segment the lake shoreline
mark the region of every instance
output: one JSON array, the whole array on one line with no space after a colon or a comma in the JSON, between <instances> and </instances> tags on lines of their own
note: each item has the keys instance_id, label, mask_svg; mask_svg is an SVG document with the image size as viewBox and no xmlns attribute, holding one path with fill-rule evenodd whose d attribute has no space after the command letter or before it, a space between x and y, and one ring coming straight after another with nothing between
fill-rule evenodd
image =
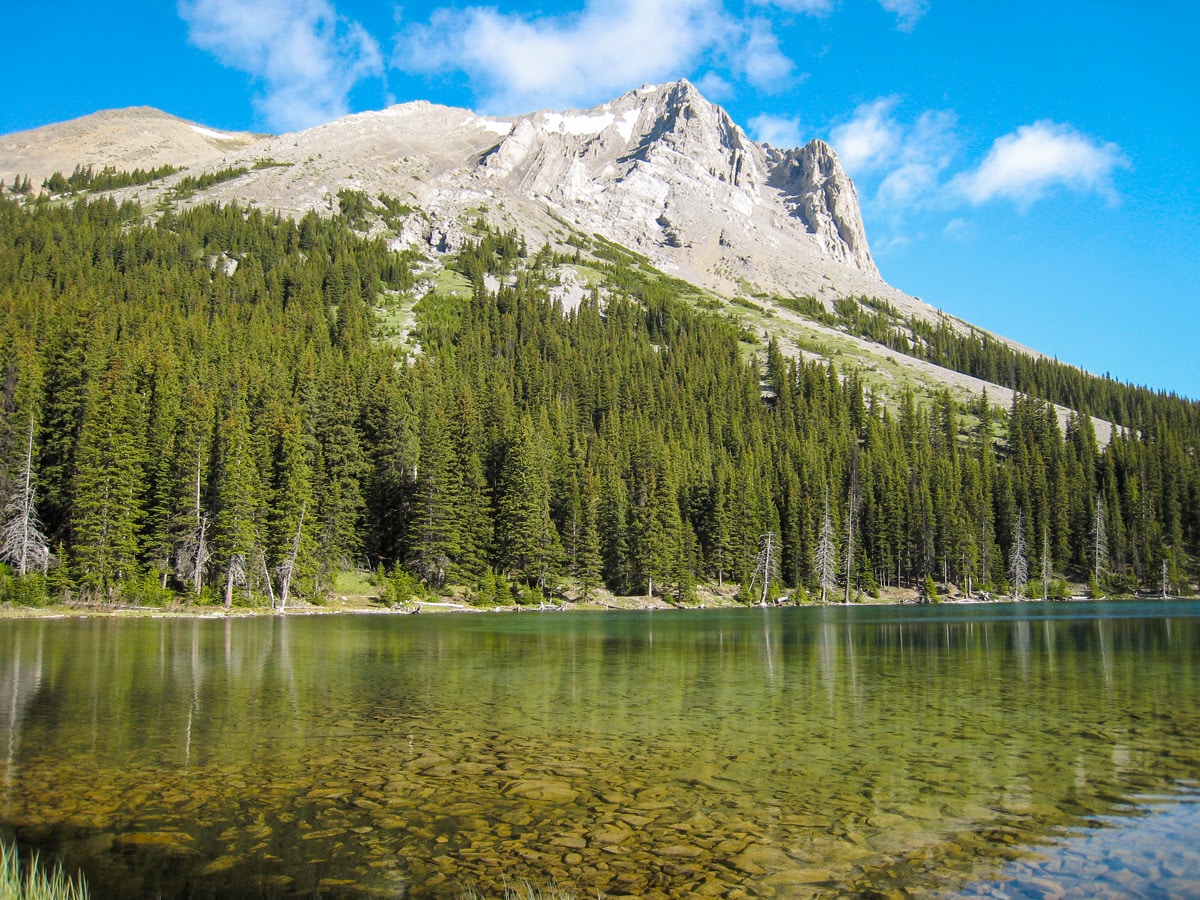
<instances>
[{"instance_id":1,"label":"lake shoreline","mask_svg":"<svg viewBox=\"0 0 1200 900\"><path fill-rule=\"evenodd\" d=\"M565 601L557 605L481 607L444 601L424 601L411 606L386 607L378 604L336 600L324 605L303 604L281 608L235 606L228 610L222 607L174 606L157 607L101 606L74 606L20 607L9 604L0 604L0 619L42 619L143 618L212 620L217 619L244 619L268 617L307 617L336 615L359 616L381 616L481 614L520 614L558 612L645 612L704 611L709 610L843 607L847 608L909 606L919 607L991 605L1043 602L1039 599L1018 599L1010 597L954 597L931 603L921 603L914 594L912 599L902 597L866 598L857 602L746 604L730 601L684 606L646 598L620 598L627 602ZM1101 597L1097 602L1126 599L1163 599L1156 597ZM1090 602L1093 597L1073 596L1057 602Z\"/></svg>"}]
</instances>

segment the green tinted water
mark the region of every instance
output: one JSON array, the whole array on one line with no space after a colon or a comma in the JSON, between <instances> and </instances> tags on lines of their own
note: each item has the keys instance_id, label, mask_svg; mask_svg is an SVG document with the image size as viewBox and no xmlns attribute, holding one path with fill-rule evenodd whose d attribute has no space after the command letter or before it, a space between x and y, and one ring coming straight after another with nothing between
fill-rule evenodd
<instances>
[{"instance_id":1,"label":"green tinted water","mask_svg":"<svg viewBox=\"0 0 1200 900\"><path fill-rule=\"evenodd\" d=\"M467 886L494 897L506 881L567 886L582 896L820 896L952 891L1054 896L1109 883L1113 891L1200 895L1200 858L1178 834L1195 828L1195 790L1200 774L1200 604L1175 602L907 608L843 608L683 612L206 620L0 621L0 831L84 869L96 897L361 896L459 897ZM1115 829L1130 833L1115 845L1094 836Z\"/></svg>"}]
</instances>

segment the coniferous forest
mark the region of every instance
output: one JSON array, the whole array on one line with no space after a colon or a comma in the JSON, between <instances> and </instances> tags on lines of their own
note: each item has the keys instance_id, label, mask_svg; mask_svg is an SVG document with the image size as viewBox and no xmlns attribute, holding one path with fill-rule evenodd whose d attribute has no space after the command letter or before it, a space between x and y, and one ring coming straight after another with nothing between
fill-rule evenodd
<instances>
[{"instance_id":1,"label":"coniferous forest","mask_svg":"<svg viewBox=\"0 0 1200 900\"><path fill-rule=\"evenodd\" d=\"M1093 593L1191 591L1200 543L1200 403L1141 390L940 330L912 337L927 358L1022 388L1030 399L876 396L831 363L786 358L775 343L755 343L734 321L686 302L676 284L608 245L597 263L606 283L569 311L550 298L555 268L573 260L484 227L450 264L471 287L457 296L419 283L423 260L356 233L345 215L287 220L248 208L205 206L153 216L135 204L99 199L65 203L0 201L0 496L3 506L1 600L161 603L173 598L276 605L293 596L319 602L343 568L381 570L397 582L495 604L606 590L693 602L701 585L741 585L743 598L852 599L898 586L931 598L946 583L967 591L1054 597L1090 581ZM1123 428L1101 447L1085 414L1059 427L1052 400L1109 417ZM409 313L412 344L395 339L396 303L415 289L421 296Z\"/></svg>"}]
</instances>

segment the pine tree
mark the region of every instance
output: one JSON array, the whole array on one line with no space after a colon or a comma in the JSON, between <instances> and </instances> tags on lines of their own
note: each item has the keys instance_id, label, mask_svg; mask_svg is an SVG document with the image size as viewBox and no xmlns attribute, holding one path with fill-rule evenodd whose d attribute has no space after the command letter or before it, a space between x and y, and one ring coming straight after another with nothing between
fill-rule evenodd
<instances>
[{"instance_id":1,"label":"pine tree","mask_svg":"<svg viewBox=\"0 0 1200 900\"><path fill-rule=\"evenodd\" d=\"M253 572L252 565L260 548L261 478L256 464L248 413L239 394L235 394L231 407L221 421L217 434L216 507L214 535L215 555L225 575L223 602L226 609L231 608L234 586L246 584Z\"/></svg>"},{"instance_id":2,"label":"pine tree","mask_svg":"<svg viewBox=\"0 0 1200 900\"><path fill-rule=\"evenodd\" d=\"M575 575L579 582L582 599L590 599L596 588L601 584L602 564L599 518L600 500L597 493L596 478L589 467L584 473L584 484L581 498L582 528L579 540Z\"/></svg>"},{"instance_id":3,"label":"pine tree","mask_svg":"<svg viewBox=\"0 0 1200 900\"><path fill-rule=\"evenodd\" d=\"M555 571L561 550L557 533L550 516L548 478L537 447L531 421L526 417L521 423L518 433L510 440L499 479L496 513L497 558L501 570L544 590L548 579Z\"/></svg>"},{"instance_id":4,"label":"pine tree","mask_svg":"<svg viewBox=\"0 0 1200 900\"><path fill-rule=\"evenodd\" d=\"M362 546L362 517L365 507L363 485L369 470L358 425L359 404L356 388L348 369L332 370L326 385L326 393L320 405L320 418L317 427L320 438L320 464L315 482L319 525L318 530L321 562L325 576L331 576L339 568L353 564Z\"/></svg>"},{"instance_id":5,"label":"pine tree","mask_svg":"<svg viewBox=\"0 0 1200 900\"><path fill-rule=\"evenodd\" d=\"M140 438L143 431L133 387L119 357L109 367L83 425L75 455L77 468L73 492L73 534L79 581L88 591L112 598L123 579L134 575L138 568L138 533L142 515L140 499L144 453Z\"/></svg>"},{"instance_id":6,"label":"pine tree","mask_svg":"<svg viewBox=\"0 0 1200 900\"><path fill-rule=\"evenodd\" d=\"M317 575L316 542L312 533L312 472L300 422L293 420L285 424L285 429L279 440L275 470L270 537L269 560L279 578L281 607L286 608L294 588L302 577L310 581Z\"/></svg>"},{"instance_id":7,"label":"pine tree","mask_svg":"<svg viewBox=\"0 0 1200 900\"><path fill-rule=\"evenodd\" d=\"M462 529L463 519L463 488L461 480L462 471L454 454L448 424L439 407L430 402L423 419L419 473L415 485L412 533L409 543L408 565L429 585L440 588L455 571L463 553Z\"/></svg>"}]
</instances>

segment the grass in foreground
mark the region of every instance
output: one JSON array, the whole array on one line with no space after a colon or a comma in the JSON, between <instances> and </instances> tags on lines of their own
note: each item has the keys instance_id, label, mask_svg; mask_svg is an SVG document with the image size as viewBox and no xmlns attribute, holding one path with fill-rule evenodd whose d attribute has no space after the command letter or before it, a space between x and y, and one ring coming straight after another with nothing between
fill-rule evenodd
<instances>
[{"instance_id":1,"label":"grass in foreground","mask_svg":"<svg viewBox=\"0 0 1200 900\"><path fill-rule=\"evenodd\" d=\"M82 875L75 879L65 876L60 865L56 865L48 872L40 865L36 853L30 860L27 870L22 872L21 860L16 847L0 839L0 900L87 900L89 893Z\"/></svg>"}]
</instances>

